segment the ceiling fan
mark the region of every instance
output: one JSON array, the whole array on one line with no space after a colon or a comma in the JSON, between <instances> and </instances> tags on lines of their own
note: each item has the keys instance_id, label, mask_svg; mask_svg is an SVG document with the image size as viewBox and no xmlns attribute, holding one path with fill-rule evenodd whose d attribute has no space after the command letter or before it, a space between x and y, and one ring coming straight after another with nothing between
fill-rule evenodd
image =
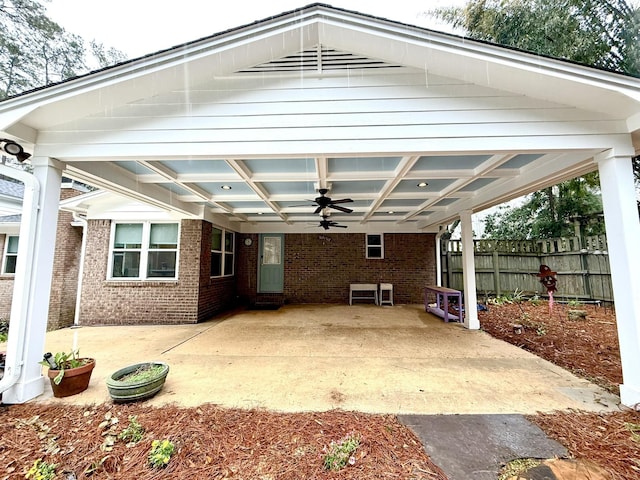
<instances>
[{"instance_id":1,"label":"ceiling fan","mask_svg":"<svg viewBox=\"0 0 640 480\"><path fill-rule=\"evenodd\" d=\"M323 215L321 220L318 226L323 228L327 230L331 227L343 228L347 228L347 226L345 225L341 225L334 221L328 220L328 216Z\"/></svg>"},{"instance_id":2,"label":"ceiling fan","mask_svg":"<svg viewBox=\"0 0 640 480\"><path fill-rule=\"evenodd\" d=\"M354 211L351 209L337 204L350 203L354 201L350 198L340 199L334 200L326 195L329 190L325 188L318 189L320 195L313 200L314 203L312 205L317 207L313 213L318 214L326 208L330 208L346 213L351 213Z\"/></svg>"}]
</instances>

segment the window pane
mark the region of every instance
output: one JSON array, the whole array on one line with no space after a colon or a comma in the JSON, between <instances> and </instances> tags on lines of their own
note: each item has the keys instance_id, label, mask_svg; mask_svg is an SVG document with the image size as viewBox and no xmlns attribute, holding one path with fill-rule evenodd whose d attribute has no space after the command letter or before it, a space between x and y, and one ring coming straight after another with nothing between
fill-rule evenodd
<instances>
[{"instance_id":1,"label":"window pane","mask_svg":"<svg viewBox=\"0 0 640 480\"><path fill-rule=\"evenodd\" d=\"M212 236L211 249L214 250L221 251L222 249L222 233L221 229L213 228L212 232Z\"/></svg>"},{"instance_id":2,"label":"window pane","mask_svg":"<svg viewBox=\"0 0 640 480\"><path fill-rule=\"evenodd\" d=\"M6 257L5 273L10 274L15 274L17 257L16 255L12 255Z\"/></svg>"},{"instance_id":3,"label":"window pane","mask_svg":"<svg viewBox=\"0 0 640 480\"><path fill-rule=\"evenodd\" d=\"M148 255L148 262L147 277L175 277L176 253L175 251L150 251Z\"/></svg>"},{"instance_id":4,"label":"window pane","mask_svg":"<svg viewBox=\"0 0 640 480\"><path fill-rule=\"evenodd\" d=\"M367 235L367 241L368 245L381 245L381 235Z\"/></svg>"},{"instance_id":5,"label":"window pane","mask_svg":"<svg viewBox=\"0 0 640 480\"><path fill-rule=\"evenodd\" d=\"M178 241L178 224L151 224L149 248L156 249L161 249L176 248Z\"/></svg>"},{"instance_id":6,"label":"window pane","mask_svg":"<svg viewBox=\"0 0 640 480\"><path fill-rule=\"evenodd\" d=\"M114 248L141 248L142 242L142 224L117 224L116 227L114 243Z\"/></svg>"},{"instance_id":7,"label":"window pane","mask_svg":"<svg viewBox=\"0 0 640 480\"><path fill-rule=\"evenodd\" d=\"M263 249L262 254L263 258L262 263L266 265L277 265L281 264L281 237L263 237Z\"/></svg>"},{"instance_id":8,"label":"window pane","mask_svg":"<svg viewBox=\"0 0 640 480\"><path fill-rule=\"evenodd\" d=\"M222 258L222 254L217 252L212 252L211 261L211 276L221 276L222 274L221 268Z\"/></svg>"},{"instance_id":9,"label":"window pane","mask_svg":"<svg viewBox=\"0 0 640 480\"><path fill-rule=\"evenodd\" d=\"M7 247L7 253L17 253L18 251L19 236L9 236L7 242L8 242Z\"/></svg>"},{"instance_id":10,"label":"window pane","mask_svg":"<svg viewBox=\"0 0 640 480\"><path fill-rule=\"evenodd\" d=\"M224 275L232 275L233 273L233 263L234 257L232 253L228 253L230 254L225 254Z\"/></svg>"},{"instance_id":11,"label":"window pane","mask_svg":"<svg viewBox=\"0 0 640 480\"><path fill-rule=\"evenodd\" d=\"M113 258L112 277L139 277L140 254L139 252L115 252Z\"/></svg>"},{"instance_id":12,"label":"window pane","mask_svg":"<svg viewBox=\"0 0 640 480\"><path fill-rule=\"evenodd\" d=\"M233 252L234 250L234 236L233 232L225 232L225 251L228 252Z\"/></svg>"},{"instance_id":13,"label":"window pane","mask_svg":"<svg viewBox=\"0 0 640 480\"><path fill-rule=\"evenodd\" d=\"M369 247L368 250L368 258L382 258L382 251L381 247Z\"/></svg>"}]
</instances>

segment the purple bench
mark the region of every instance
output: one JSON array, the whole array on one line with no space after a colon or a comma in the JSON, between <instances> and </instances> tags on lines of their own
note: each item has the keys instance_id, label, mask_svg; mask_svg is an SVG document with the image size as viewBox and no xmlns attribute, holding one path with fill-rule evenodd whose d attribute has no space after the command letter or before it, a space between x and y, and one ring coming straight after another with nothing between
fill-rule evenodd
<instances>
[{"instance_id":1,"label":"purple bench","mask_svg":"<svg viewBox=\"0 0 640 480\"><path fill-rule=\"evenodd\" d=\"M451 320L460 321L461 316L454 315L449 313L449 297L457 298L457 303L460 313L462 312L462 295L461 291L449 288L437 286L428 286L424 288L424 299L425 311L434 314L443 318L445 322L449 322ZM435 295L435 306L430 306L429 301L429 295L431 294Z\"/></svg>"}]
</instances>

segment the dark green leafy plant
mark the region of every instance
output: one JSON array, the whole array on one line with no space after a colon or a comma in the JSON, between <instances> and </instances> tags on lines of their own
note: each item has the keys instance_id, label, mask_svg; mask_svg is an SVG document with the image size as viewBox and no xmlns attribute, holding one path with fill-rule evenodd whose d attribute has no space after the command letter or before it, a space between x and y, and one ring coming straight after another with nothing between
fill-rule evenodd
<instances>
[{"instance_id":1,"label":"dark green leafy plant","mask_svg":"<svg viewBox=\"0 0 640 480\"><path fill-rule=\"evenodd\" d=\"M9 326L8 321L2 318L0 318L0 343L2 343L6 342L8 338L8 334Z\"/></svg>"},{"instance_id":2,"label":"dark green leafy plant","mask_svg":"<svg viewBox=\"0 0 640 480\"><path fill-rule=\"evenodd\" d=\"M79 367L87 364L91 360L84 358L79 358L79 350L73 350L70 352L58 352L49 359L53 362L53 365L48 360L43 360L39 362L40 364L59 371L59 372L54 379L54 384L59 385L65 373L65 370Z\"/></svg>"}]
</instances>

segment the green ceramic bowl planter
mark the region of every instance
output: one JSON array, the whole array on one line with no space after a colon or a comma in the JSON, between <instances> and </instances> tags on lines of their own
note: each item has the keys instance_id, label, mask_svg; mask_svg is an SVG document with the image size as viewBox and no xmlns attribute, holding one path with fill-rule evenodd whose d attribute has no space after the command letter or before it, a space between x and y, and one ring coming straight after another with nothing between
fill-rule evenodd
<instances>
[{"instance_id":1,"label":"green ceramic bowl planter","mask_svg":"<svg viewBox=\"0 0 640 480\"><path fill-rule=\"evenodd\" d=\"M116 402L126 402L140 400L152 397L160 390L164 384L169 371L169 365L162 362L146 362L128 366L116 371L107 380L107 388L112 399Z\"/></svg>"}]
</instances>

